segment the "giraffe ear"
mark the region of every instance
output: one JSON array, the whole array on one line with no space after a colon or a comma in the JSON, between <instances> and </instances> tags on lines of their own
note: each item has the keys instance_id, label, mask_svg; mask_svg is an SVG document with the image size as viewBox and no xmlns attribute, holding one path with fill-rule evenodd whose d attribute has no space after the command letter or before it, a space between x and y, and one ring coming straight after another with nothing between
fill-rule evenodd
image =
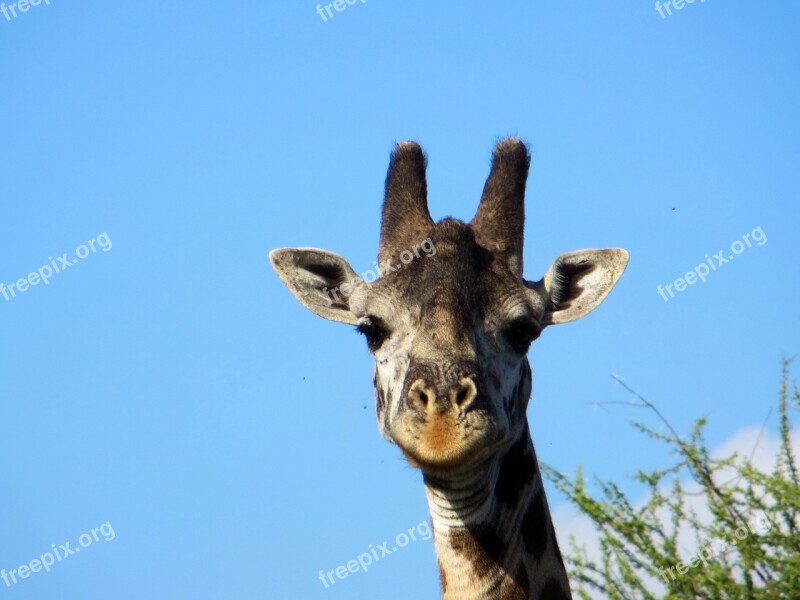
<instances>
[{"instance_id":1,"label":"giraffe ear","mask_svg":"<svg viewBox=\"0 0 800 600\"><path fill-rule=\"evenodd\" d=\"M563 254L558 257L543 278L536 282L525 281L526 286L535 291L545 302L544 325L564 323L581 318L596 308L605 298L614 286L626 268L629 257L627 251L620 249L604 249L600 250L582 250Z\"/></svg>"},{"instance_id":2,"label":"giraffe ear","mask_svg":"<svg viewBox=\"0 0 800 600\"><path fill-rule=\"evenodd\" d=\"M363 284L363 280L358 277L350 265L343 257L323 250L312 248L282 248L271 251L269 255L273 267L282 281L301 304L319 316L334 321L355 325L359 320L350 310L349 297L356 287Z\"/></svg>"}]
</instances>

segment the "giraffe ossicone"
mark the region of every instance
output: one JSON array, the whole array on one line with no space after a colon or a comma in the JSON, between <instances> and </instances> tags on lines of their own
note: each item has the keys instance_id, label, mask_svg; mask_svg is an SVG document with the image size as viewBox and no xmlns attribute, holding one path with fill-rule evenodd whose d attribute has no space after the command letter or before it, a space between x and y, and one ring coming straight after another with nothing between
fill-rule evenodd
<instances>
[{"instance_id":1,"label":"giraffe ossicone","mask_svg":"<svg viewBox=\"0 0 800 600\"><path fill-rule=\"evenodd\" d=\"M397 445L411 464L421 470L432 520L443 599L548 599L571 598L567 574L559 550L525 414L533 385L527 350L546 326L577 320L599 305L622 275L629 258L623 249L581 250L560 255L541 279L530 281L523 278L524 196L530 161L528 149L520 140L509 138L500 141L494 149L491 169L476 214L469 224L449 217L435 224L427 210L426 157L417 143L401 141L392 152L386 182L377 262L384 265L428 239L436 251L423 260L409 261L402 269L386 272L368 286L360 282L350 264L339 255L313 248L284 248L270 252L271 264L296 298L319 317L358 326L375 358L376 411L379 430L386 439ZM324 291L348 285L348 292L333 299Z\"/></svg>"}]
</instances>

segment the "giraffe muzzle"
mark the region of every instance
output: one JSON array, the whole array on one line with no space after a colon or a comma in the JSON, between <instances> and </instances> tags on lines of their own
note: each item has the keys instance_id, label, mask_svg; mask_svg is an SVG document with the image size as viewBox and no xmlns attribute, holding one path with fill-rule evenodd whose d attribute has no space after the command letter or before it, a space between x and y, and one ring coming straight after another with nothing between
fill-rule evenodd
<instances>
[{"instance_id":1,"label":"giraffe muzzle","mask_svg":"<svg viewBox=\"0 0 800 600\"><path fill-rule=\"evenodd\" d=\"M444 364L428 362L414 365L409 370L401 399L402 406L393 425L391 435L394 442L398 444L413 465L423 468L453 468L470 463L487 440L491 443L496 436L494 415L491 404L487 399L480 371L473 362L461 361L456 363Z\"/></svg>"}]
</instances>

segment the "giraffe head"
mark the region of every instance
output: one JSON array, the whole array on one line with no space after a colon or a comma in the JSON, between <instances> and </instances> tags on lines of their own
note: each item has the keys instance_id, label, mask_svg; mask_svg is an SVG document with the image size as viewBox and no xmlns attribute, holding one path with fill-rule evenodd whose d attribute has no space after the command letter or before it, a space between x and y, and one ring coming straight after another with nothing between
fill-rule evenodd
<instances>
[{"instance_id":1,"label":"giraffe head","mask_svg":"<svg viewBox=\"0 0 800 600\"><path fill-rule=\"evenodd\" d=\"M522 262L525 188L530 159L526 146L517 139L504 139L495 147L491 170L476 214L469 224L450 218L434 223L427 210L426 159L419 145L409 142L399 143L391 157L386 183L379 251L380 277L370 283L359 277L343 257L314 248L289 248L274 250L270 255L273 267L290 290L302 304L321 317L355 326L365 337L376 362L374 379L379 429L385 438L398 445L410 463L431 474L458 471L491 459L519 438L526 426L526 409L531 390L531 374L526 355L531 344L546 326L576 320L593 310L610 291L627 265L628 253L622 249L584 250L560 255L541 280L524 280Z\"/></svg>"}]
</instances>

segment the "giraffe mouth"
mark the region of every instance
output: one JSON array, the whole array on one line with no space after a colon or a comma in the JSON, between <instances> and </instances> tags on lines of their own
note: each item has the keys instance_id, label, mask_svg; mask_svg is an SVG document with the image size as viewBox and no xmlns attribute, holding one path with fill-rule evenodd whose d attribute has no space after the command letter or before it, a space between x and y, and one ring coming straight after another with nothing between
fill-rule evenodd
<instances>
[{"instance_id":1,"label":"giraffe mouth","mask_svg":"<svg viewBox=\"0 0 800 600\"><path fill-rule=\"evenodd\" d=\"M409 463L413 466L427 472L448 472L480 463L505 443L507 432L500 431L492 420L481 414L473 414L470 419L459 420L452 414L446 414L427 422L421 423L405 424L394 438Z\"/></svg>"}]
</instances>

